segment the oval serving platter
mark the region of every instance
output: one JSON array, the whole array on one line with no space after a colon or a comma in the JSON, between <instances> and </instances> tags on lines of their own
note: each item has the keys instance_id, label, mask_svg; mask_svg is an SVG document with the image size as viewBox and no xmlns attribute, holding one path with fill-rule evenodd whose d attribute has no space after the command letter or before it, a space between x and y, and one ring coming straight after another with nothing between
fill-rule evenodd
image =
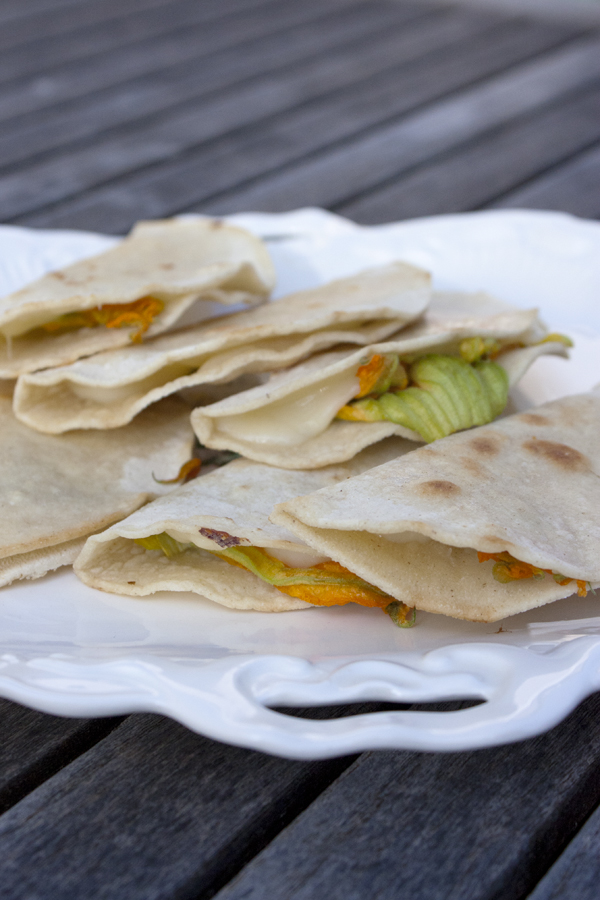
<instances>
[{"instance_id":1,"label":"oval serving platter","mask_svg":"<svg viewBox=\"0 0 600 900\"><path fill-rule=\"evenodd\" d=\"M118 597L87 588L65 569L37 581L17 583L0 591L0 695L49 713L71 716L101 716L149 710L171 716L196 731L219 740L293 758L322 758L369 749L463 750L528 738L555 725L600 684L600 595L570 598L489 626L419 612L415 629L399 630L379 611L347 606L274 614L232 611L192 595L162 593L148 599ZM431 270L438 289L484 289L520 306L539 306L550 328L569 333L576 341L570 362L550 356L538 360L523 380L513 401L517 409L588 389L600 381L600 224L550 212L498 211L428 218L365 228L322 210L309 209L283 214L242 214L228 218L266 238L279 272L277 296L400 257ZM0 227L0 295L49 270L107 248L115 239L93 234ZM408 710L370 713L320 721L284 715L270 707L341 704L369 700L420 703L462 698L483 700L479 705L450 712Z\"/></svg>"}]
</instances>

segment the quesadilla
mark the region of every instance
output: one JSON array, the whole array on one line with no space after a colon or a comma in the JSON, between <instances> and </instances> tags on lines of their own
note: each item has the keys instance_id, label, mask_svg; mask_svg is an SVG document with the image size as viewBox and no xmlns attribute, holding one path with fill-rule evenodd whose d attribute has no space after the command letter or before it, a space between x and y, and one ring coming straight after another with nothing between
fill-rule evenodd
<instances>
[{"instance_id":1,"label":"quesadilla","mask_svg":"<svg viewBox=\"0 0 600 900\"><path fill-rule=\"evenodd\" d=\"M0 503L0 587L20 578L35 578L74 561L87 536L128 515L144 503L168 490L155 481L153 477L170 479L190 456L194 437L189 424L189 408L179 399L171 398L144 413L133 423L108 435L96 432L84 432L66 436L45 436L32 431L13 418L10 398L0 397L0 453L2 460L0 479L3 486Z\"/></svg>"},{"instance_id":2,"label":"quesadilla","mask_svg":"<svg viewBox=\"0 0 600 900\"><path fill-rule=\"evenodd\" d=\"M490 422L504 410L510 389L539 355L549 353L565 354L565 337L548 334L534 310L515 309L485 294L448 294L435 294L425 316L394 339L357 350L346 349L317 355L283 372L274 374L266 383L194 410L191 422L201 443L211 448L232 450L254 460L287 468L314 468L346 460L367 446L393 434L412 440L429 442L457 431Z\"/></svg>"},{"instance_id":3,"label":"quesadilla","mask_svg":"<svg viewBox=\"0 0 600 900\"><path fill-rule=\"evenodd\" d=\"M102 533L89 538L74 567L79 578L87 584L106 591L135 596L146 596L162 590L195 592L227 607L273 612L352 602L385 608L394 599L330 559L316 553L283 528L272 524L268 517L275 503L326 485L337 485L352 475L406 452L412 445L395 437L363 452L350 463L310 472L277 469L245 460L237 460L162 497Z\"/></svg>"},{"instance_id":4,"label":"quesadilla","mask_svg":"<svg viewBox=\"0 0 600 900\"><path fill-rule=\"evenodd\" d=\"M48 274L0 300L0 378L14 378L23 373L66 363L109 348L122 346L162 332L172 327L199 300L228 304L263 302L274 286L275 276L273 265L263 243L247 231L210 219L169 220L138 223L127 238L110 250Z\"/></svg>"},{"instance_id":5,"label":"quesadilla","mask_svg":"<svg viewBox=\"0 0 600 900\"><path fill-rule=\"evenodd\" d=\"M450 436L332 487L281 504L272 515L272 522L289 530L315 550L352 569L359 576L409 606L462 619L490 622L600 586L600 393L594 392L558 400L471 431Z\"/></svg>"},{"instance_id":6,"label":"quesadilla","mask_svg":"<svg viewBox=\"0 0 600 900\"><path fill-rule=\"evenodd\" d=\"M426 272L398 262L290 295L247 312L236 313L184 331L172 332L139 345L101 353L65 366L19 377L15 393L14 409L18 419L43 432L59 433L76 428L112 428L127 423L144 408L161 398L185 388L230 382L242 375L281 368L337 344L365 346L391 335L422 314L430 299L430 278Z\"/></svg>"}]
</instances>

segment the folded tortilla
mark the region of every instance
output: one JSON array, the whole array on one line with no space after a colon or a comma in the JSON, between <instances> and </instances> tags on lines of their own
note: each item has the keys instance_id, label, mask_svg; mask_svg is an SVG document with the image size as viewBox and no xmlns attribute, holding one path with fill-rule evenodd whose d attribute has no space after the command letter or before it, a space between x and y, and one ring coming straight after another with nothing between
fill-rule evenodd
<instances>
[{"instance_id":1,"label":"folded tortilla","mask_svg":"<svg viewBox=\"0 0 600 900\"><path fill-rule=\"evenodd\" d=\"M75 428L115 428L128 422L143 409L163 397L185 388L228 382L244 374L269 371L294 364L301 359L340 343L363 346L388 337L422 314L430 299L430 277L423 270L398 262L290 295L247 312L236 313L194 328L171 333L137 345L101 353L65 366L20 376L15 392L14 411L19 419L35 429L56 434Z\"/></svg>"},{"instance_id":2,"label":"folded tortilla","mask_svg":"<svg viewBox=\"0 0 600 900\"><path fill-rule=\"evenodd\" d=\"M212 219L168 220L138 223L128 237L108 251L48 274L0 300L0 378L14 378L23 373L64 364L106 349L125 345L142 334L152 336L171 328L198 300L230 304L263 302L276 282L274 268L264 244L249 232ZM92 311L89 327L81 327L85 311ZM110 325L98 324L94 316L110 320Z\"/></svg>"},{"instance_id":3,"label":"folded tortilla","mask_svg":"<svg viewBox=\"0 0 600 900\"><path fill-rule=\"evenodd\" d=\"M184 485L168 496L158 499L102 533L89 538L74 567L77 576L88 585L110 592L135 596L146 596L162 590L195 592L227 607L275 612L310 607L309 603L281 591L248 569L224 558L229 553L255 549L267 548L267 562L277 559L292 567L310 567L323 560L285 529L270 522L269 515L276 503L327 485L337 485L352 475L396 457L413 446L408 442L393 438L363 452L349 463L314 471L287 471L240 459ZM165 550L147 548L142 543L160 536ZM391 600L378 592L377 605Z\"/></svg>"},{"instance_id":4,"label":"folded tortilla","mask_svg":"<svg viewBox=\"0 0 600 900\"><path fill-rule=\"evenodd\" d=\"M171 398L145 412L133 423L108 435L97 432L84 432L66 436L40 435L16 421L12 413L10 399L0 396L0 453L2 460L0 479L3 485L0 503L0 587L20 578L36 578L60 566L72 563L87 536L128 515L147 501L169 490L156 482L153 477L168 479L174 477L191 453L193 434L189 425L189 408L179 399Z\"/></svg>"},{"instance_id":5,"label":"folded tortilla","mask_svg":"<svg viewBox=\"0 0 600 900\"><path fill-rule=\"evenodd\" d=\"M456 357L463 351L463 341L470 339L495 342L502 352L491 367L501 382L501 402L494 414L482 419L467 418L459 427L483 424L500 413L506 402L506 390L518 382L532 362L541 354L554 353L565 355L564 345L558 341L543 340L547 332L538 319L536 310L515 309L485 294L436 293L424 317L404 330L396 339L357 350L343 350L318 355L283 372L274 374L266 383L194 410L191 422L201 443L211 448L232 450L254 460L287 468L315 468L348 460L366 446L394 434L415 441L424 441L422 434L394 421L345 421L335 417L360 392L359 368L368 367L373 360L422 358L432 354ZM459 381L448 386L455 394L461 390ZM475 377L463 359L462 368L468 367L471 380Z\"/></svg>"},{"instance_id":6,"label":"folded tortilla","mask_svg":"<svg viewBox=\"0 0 600 900\"><path fill-rule=\"evenodd\" d=\"M422 610L474 621L493 622L600 585L600 394L595 392L565 398L501 420L475 430L454 435L332 487L281 504L271 516L274 523L288 529L317 551L353 568L355 573L405 603Z\"/></svg>"}]
</instances>

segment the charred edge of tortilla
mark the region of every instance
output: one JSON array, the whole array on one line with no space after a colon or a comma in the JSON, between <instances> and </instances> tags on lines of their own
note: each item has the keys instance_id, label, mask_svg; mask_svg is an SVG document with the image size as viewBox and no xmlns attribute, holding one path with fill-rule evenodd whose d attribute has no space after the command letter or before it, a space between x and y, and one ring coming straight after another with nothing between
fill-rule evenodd
<instances>
[{"instance_id":1,"label":"charred edge of tortilla","mask_svg":"<svg viewBox=\"0 0 600 900\"><path fill-rule=\"evenodd\" d=\"M226 532L203 527L199 529L199 533L204 537L215 542L220 548L227 548L236 546L242 543L241 539Z\"/></svg>"}]
</instances>

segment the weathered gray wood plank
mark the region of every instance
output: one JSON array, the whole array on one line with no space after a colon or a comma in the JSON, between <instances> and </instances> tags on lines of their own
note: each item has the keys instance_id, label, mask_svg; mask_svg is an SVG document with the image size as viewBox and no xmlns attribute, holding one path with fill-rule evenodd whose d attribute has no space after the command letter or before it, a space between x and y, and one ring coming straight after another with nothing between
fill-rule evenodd
<instances>
[{"instance_id":1,"label":"weathered gray wood plank","mask_svg":"<svg viewBox=\"0 0 600 900\"><path fill-rule=\"evenodd\" d=\"M597 900L600 877L600 810L596 810L534 890L529 896L530 900Z\"/></svg>"},{"instance_id":2,"label":"weathered gray wood plank","mask_svg":"<svg viewBox=\"0 0 600 900\"><path fill-rule=\"evenodd\" d=\"M160 898L196 898L219 886L330 783L352 760L346 759L312 763L288 761L224 745L203 738L170 721L153 716L133 716L105 739L0 817L0 897L4 900L38 900L54 897L64 900L156 900Z\"/></svg>"},{"instance_id":3,"label":"weathered gray wood plank","mask_svg":"<svg viewBox=\"0 0 600 900\"><path fill-rule=\"evenodd\" d=\"M452 31L464 35L464 22L450 12L429 12L399 5L391 17L384 5L358 3L343 10L341 15L327 15L286 30L285 39L278 33L214 53L205 58L193 59L155 74L131 81L95 95L91 103L88 96L69 102L65 107L45 109L13 121L0 137L0 167L23 162L29 158L89 137L105 130L139 122L141 128L147 128L144 117L163 113L171 107L181 108L189 101L197 102L200 98L272 71L278 77L278 69L286 69L322 54L336 53L347 43L359 42L368 54L367 42L376 43L390 26L401 27L408 32L406 42L412 38L423 49L425 35L435 34L439 43L451 39ZM420 26L411 24L418 19Z\"/></svg>"},{"instance_id":4,"label":"weathered gray wood plank","mask_svg":"<svg viewBox=\"0 0 600 900\"><path fill-rule=\"evenodd\" d=\"M0 47L3 51L0 61L0 81L11 79L22 79L35 73L40 73L53 66L62 66L71 61L98 55L121 47L122 53L127 45L159 35L167 34L178 29L222 19L222 28L227 29L227 17L238 10L247 11L272 4L275 0L221 0L217 5L194 0L129 0L127 3L102 4L104 13L99 21L80 25L70 9L65 18L65 30L49 35L42 29L32 29L29 23L23 34L25 42L14 41L7 28L0 29ZM100 4L88 3L87 10L100 11ZM52 21L56 27L56 18Z\"/></svg>"},{"instance_id":5,"label":"weathered gray wood plank","mask_svg":"<svg viewBox=\"0 0 600 900\"><path fill-rule=\"evenodd\" d=\"M280 172L243 190L236 190L232 197L215 199L202 207L217 213L231 212L237 209L254 209L279 211L303 205L320 205L334 207L361 192L372 190L384 181L484 133L491 128L530 112L597 78L600 70L600 40L590 38L557 50L438 102L399 121L378 129L371 129L363 136L284 169Z\"/></svg>"},{"instance_id":6,"label":"weathered gray wood plank","mask_svg":"<svg viewBox=\"0 0 600 900\"><path fill-rule=\"evenodd\" d=\"M558 43L563 31L515 21L478 31L481 20L463 19L460 37L451 19L455 40L435 48L441 32L424 22L405 27L400 37L390 37L388 53L400 64L375 74L382 61L383 41L361 51L350 70L324 59L306 77L317 77L317 90L356 73L356 83L271 119L181 156L172 162L162 159L156 168L133 175L47 210L19 216L18 220L28 224L95 228L114 232L125 231L137 217L171 214L185 207L207 211L260 208L262 191L273 201L280 186L285 197L277 208L290 208L308 203L327 205L329 198L326 184L317 194L309 179L296 182L297 190L291 203L285 203L287 176L294 182L294 161L301 172L315 160L339 157L347 146L363 148L373 126L379 126L377 133L398 127L393 118L454 88L463 86L530 56L532 48L545 49ZM540 84L541 93L561 92L564 83L578 83L599 71L598 44L556 51L535 65L528 79ZM45 182L32 186L19 177L0 178L0 196L5 216L24 200L40 205ZM418 151L417 159L436 153L435 140L430 147L431 128L422 137L418 127L425 110L404 119ZM497 91L506 99L499 112L506 117L519 102L512 97L513 78L502 73ZM343 183L347 194L353 192L357 167L352 165L336 177L335 185ZM132 153L149 153L158 134L155 122L142 146L132 138ZM434 122L440 117L438 142L444 142L446 121L443 110L450 100L433 104ZM378 159L364 158L358 153L360 167L377 180ZM449 137L457 143L472 119L462 116ZM97 162L89 163L92 177L113 158L102 152ZM211 119L194 117L190 128L206 128ZM50 185L57 197L60 190L65 191L65 177ZM239 93L232 98L231 122L236 118ZM552 86L547 78L556 68L562 75ZM228 197L216 198L236 184L240 185ZM369 65L373 74L369 79L359 77ZM264 175L247 189L244 182ZM398 149L395 144L390 152L397 163ZM382 118L395 123L381 127ZM65 170L74 159L65 157ZM34 176L34 167L28 169L28 179ZM286 85L278 84L275 90L282 92ZM317 155L324 146L331 149ZM242 117L249 111L241 108Z\"/></svg>"},{"instance_id":7,"label":"weathered gray wood plank","mask_svg":"<svg viewBox=\"0 0 600 900\"><path fill-rule=\"evenodd\" d=\"M3 812L73 759L104 737L120 723L121 719L98 719L94 720L66 719L46 715L0 699L0 812Z\"/></svg>"},{"instance_id":8,"label":"weathered gray wood plank","mask_svg":"<svg viewBox=\"0 0 600 900\"><path fill-rule=\"evenodd\" d=\"M496 200L489 206L497 208L516 208L555 209L590 218L600 218L600 147L594 147L566 163Z\"/></svg>"},{"instance_id":9,"label":"weathered gray wood plank","mask_svg":"<svg viewBox=\"0 0 600 900\"><path fill-rule=\"evenodd\" d=\"M20 0L2 0L0 7L0 24L5 24L14 21L25 21L30 20L32 16L49 11L49 10L56 11L66 8L75 8L87 2L87 0L28 0L27 5Z\"/></svg>"},{"instance_id":10,"label":"weathered gray wood plank","mask_svg":"<svg viewBox=\"0 0 600 900\"><path fill-rule=\"evenodd\" d=\"M64 36L67 41L69 33L79 28L101 25L105 21L116 18L129 12L143 14L148 10L175 5L178 0L111 0L55 0L36 2L29 0L15 0L15 3L3 4L0 14L0 23L2 27L0 35L0 48L5 49L27 44L34 38L41 36L45 38ZM232 0L224 0L226 5Z\"/></svg>"},{"instance_id":11,"label":"weathered gray wood plank","mask_svg":"<svg viewBox=\"0 0 600 900\"><path fill-rule=\"evenodd\" d=\"M86 60L78 60L46 72L41 80L37 76L4 88L0 100L0 121L90 94L96 91L119 84L126 80L141 77L224 48L233 46L253 38L280 31L320 15L326 16L331 8L345 7L365 0L329 0L326 8L316 0L305 0L302 4L277 3L231 16L225 28L221 22L210 22L188 27L181 32L169 33L130 45L128 52L122 52L121 48Z\"/></svg>"},{"instance_id":12,"label":"weathered gray wood plank","mask_svg":"<svg viewBox=\"0 0 600 900\"><path fill-rule=\"evenodd\" d=\"M332 900L362 900L370 896L382 900L501 900L516 900L529 891L600 799L600 696L594 696L552 732L521 744L478 752L430 755L404 752L365 754L216 896L221 900L264 900L266 884L270 900L307 900L322 896Z\"/></svg>"},{"instance_id":13,"label":"weathered gray wood plank","mask_svg":"<svg viewBox=\"0 0 600 900\"><path fill-rule=\"evenodd\" d=\"M473 146L460 147L452 154L401 178L388 183L363 197L342 205L338 211L363 224L368 224L397 219L474 209L487 204L506 191L600 140L600 85L593 89L570 96L557 106L528 116L502 129L495 129L485 135Z\"/></svg>"},{"instance_id":14,"label":"weathered gray wood plank","mask_svg":"<svg viewBox=\"0 0 600 900\"><path fill-rule=\"evenodd\" d=\"M393 66L399 55L404 61L413 59L437 32L436 23L406 25L398 34L393 30L338 47L334 54L322 54L291 67L284 67L261 78L252 79L236 88L147 121L103 140L94 140L83 148L28 166L26 180L19 171L0 178L0 202L3 215L8 218L82 191L108 179L175 155L244 125L249 125L337 89L357 85L369 77ZM380 108L379 115L385 117L388 110Z\"/></svg>"}]
</instances>

